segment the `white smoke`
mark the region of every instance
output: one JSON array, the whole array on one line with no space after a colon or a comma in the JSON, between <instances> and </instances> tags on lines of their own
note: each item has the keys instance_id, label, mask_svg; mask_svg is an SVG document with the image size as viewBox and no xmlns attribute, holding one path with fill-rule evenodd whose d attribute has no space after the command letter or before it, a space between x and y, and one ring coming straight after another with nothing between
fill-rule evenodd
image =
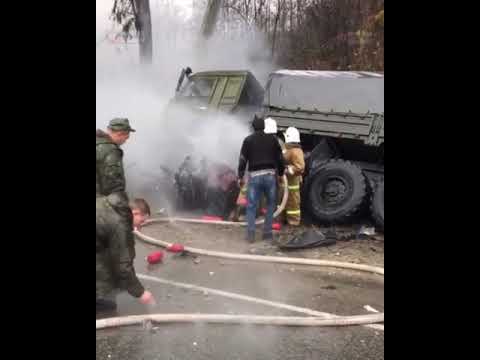
<instances>
[{"instance_id":1,"label":"white smoke","mask_svg":"<svg viewBox=\"0 0 480 360\"><path fill-rule=\"evenodd\" d=\"M205 70L250 70L262 85L273 68L268 59L268 47L260 34L238 36L234 39L222 32L214 36L206 43L198 43L200 18L186 18L185 9L178 6L166 6L164 2L151 1L154 53L153 65L146 67L139 66L138 46L133 39L126 44L113 40L119 29L113 25L109 17L113 1L96 0L96 128L105 128L109 120L115 117L128 117L136 131L124 148L129 190L133 192L156 181L154 177L163 175L161 165L175 170L187 155L207 156L211 160L224 162L235 168L243 138L251 131L246 123L225 114L208 121L186 113L169 120L164 115L167 103L174 95L179 74L183 67L190 66L194 72Z\"/></svg>"}]
</instances>

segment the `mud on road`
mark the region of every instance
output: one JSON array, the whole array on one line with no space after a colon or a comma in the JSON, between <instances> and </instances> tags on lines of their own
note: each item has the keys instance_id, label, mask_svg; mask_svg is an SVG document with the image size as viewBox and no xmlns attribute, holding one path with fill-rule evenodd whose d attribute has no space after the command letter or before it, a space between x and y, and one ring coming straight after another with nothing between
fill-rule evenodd
<instances>
[{"instance_id":1,"label":"mud on road","mask_svg":"<svg viewBox=\"0 0 480 360\"><path fill-rule=\"evenodd\" d=\"M297 328L243 325L170 324L157 326L153 332L137 327L97 331L97 359L311 359L383 359L384 332L359 326L339 328ZM137 240L137 256L135 265L138 273L165 278L170 280L203 286L341 315L355 315L368 313L363 306L368 305L380 311L384 310L384 284L382 276L329 268L246 262L207 257L181 256L167 253L162 265L149 266L144 259L150 251L159 249ZM152 224L142 230L146 234L168 242L178 242L189 246L220 251L322 259L355 262L379 266L384 264L383 236L374 239L339 242L331 247L288 252L279 251L277 247L261 241L261 234L257 234L257 242L251 245L243 241L245 228L186 224ZM302 316L297 313L181 288L145 282L146 286L154 293L159 304L153 309L147 309L125 294L119 295L119 315L151 313L210 313ZM280 238L292 235L291 230L285 229L280 234ZM352 230L339 228L339 232Z\"/></svg>"}]
</instances>

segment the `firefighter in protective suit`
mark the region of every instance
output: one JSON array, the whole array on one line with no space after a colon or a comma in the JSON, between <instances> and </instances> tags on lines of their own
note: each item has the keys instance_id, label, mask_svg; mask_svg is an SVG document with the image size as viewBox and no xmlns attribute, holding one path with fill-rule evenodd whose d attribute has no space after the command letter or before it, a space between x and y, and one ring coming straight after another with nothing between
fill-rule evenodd
<instances>
[{"instance_id":1,"label":"firefighter in protective suit","mask_svg":"<svg viewBox=\"0 0 480 360\"><path fill-rule=\"evenodd\" d=\"M305 168L304 154L300 144L300 132L294 127L288 127L285 133L285 148L283 151L286 167L285 173L288 181L288 199L285 210L287 223L292 226L299 226L301 221L301 196L300 187L302 182L302 178Z\"/></svg>"}]
</instances>

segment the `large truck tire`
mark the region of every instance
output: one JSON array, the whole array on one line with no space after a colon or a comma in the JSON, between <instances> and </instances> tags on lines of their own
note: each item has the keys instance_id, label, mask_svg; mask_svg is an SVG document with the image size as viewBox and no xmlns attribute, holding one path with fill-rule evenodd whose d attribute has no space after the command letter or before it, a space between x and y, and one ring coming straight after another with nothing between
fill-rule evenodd
<instances>
[{"instance_id":1,"label":"large truck tire","mask_svg":"<svg viewBox=\"0 0 480 360\"><path fill-rule=\"evenodd\" d=\"M348 161L334 159L327 162L319 167L311 174L306 179L307 192L309 209L316 220L322 223L333 224L339 224L349 222L355 217L364 206L368 198L368 186L367 181L360 168L352 163Z\"/></svg>"}]
</instances>

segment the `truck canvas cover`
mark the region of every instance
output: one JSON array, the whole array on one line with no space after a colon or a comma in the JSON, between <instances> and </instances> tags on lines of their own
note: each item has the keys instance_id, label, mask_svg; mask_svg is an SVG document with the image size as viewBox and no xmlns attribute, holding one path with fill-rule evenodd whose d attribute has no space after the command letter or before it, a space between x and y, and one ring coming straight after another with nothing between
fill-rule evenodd
<instances>
[{"instance_id":1,"label":"truck canvas cover","mask_svg":"<svg viewBox=\"0 0 480 360\"><path fill-rule=\"evenodd\" d=\"M379 114L384 113L384 75L370 72L316 71L280 70L271 74L267 83L263 106L267 107L292 110L346 113L350 112L358 114L375 113Z\"/></svg>"}]
</instances>

